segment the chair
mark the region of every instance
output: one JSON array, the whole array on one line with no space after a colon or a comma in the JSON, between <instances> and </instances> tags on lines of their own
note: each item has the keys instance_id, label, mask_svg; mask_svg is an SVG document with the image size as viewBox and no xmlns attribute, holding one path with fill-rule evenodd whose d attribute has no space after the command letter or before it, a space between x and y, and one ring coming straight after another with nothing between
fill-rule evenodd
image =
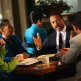
<instances>
[{"instance_id":1,"label":"chair","mask_svg":"<svg viewBox=\"0 0 81 81\"><path fill-rule=\"evenodd\" d=\"M22 46L26 49L24 50L27 50L27 46L26 42L22 42Z\"/></svg>"}]
</instances>

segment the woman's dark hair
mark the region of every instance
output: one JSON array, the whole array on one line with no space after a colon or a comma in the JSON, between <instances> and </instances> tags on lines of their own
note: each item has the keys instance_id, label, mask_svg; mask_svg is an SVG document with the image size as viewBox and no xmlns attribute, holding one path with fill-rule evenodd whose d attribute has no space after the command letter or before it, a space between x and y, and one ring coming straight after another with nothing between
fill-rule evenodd
<instances>
[{"instance_id":1,"label":"woman's dark hair","mask_svg":"<svg viewBox=\"0 0 81 81\"><path fill-rule=\"evenodd\" d=\"M40 21L43 17L43 14L40 12L36 11L32 11L30 14L30 19L31 23L35 23L36 24L39 19Z\"/></svg>"},{"instance_id":2,"label":"woman's dark hair","mask_svg":"<svg viewBox=\"0 0 81 81\"><path fill-rule=\"evenodd\" d=\"M10 33L13 34L13 27L11 25L9 20L7 19L0 19L0 28L3 32L3 28L6 26L8 26L9 30ZM2 33L1 31L0 34Z\"/></svg>"},{"instance_id":3,"label":"woman's dark hair","mask_svg":"<svg viewBox=\"0 0 81 81\"><path fill-rule=\"evenodd\" d=\"M0 28L1 28L5 25L9 24L10 23L8 19L0 19Z\"/></svg>"},{"instance_id":4,"label":"woman's dark hair","mask_svg":"<svg viewBox=\"0 0 81 81\"><path fill-rule=\"evenodd\" d=\"M69 15L68 16L68 20L71 24L72 23L75 21L75 14L71 14Z\"/></svg>"}]
</instances>

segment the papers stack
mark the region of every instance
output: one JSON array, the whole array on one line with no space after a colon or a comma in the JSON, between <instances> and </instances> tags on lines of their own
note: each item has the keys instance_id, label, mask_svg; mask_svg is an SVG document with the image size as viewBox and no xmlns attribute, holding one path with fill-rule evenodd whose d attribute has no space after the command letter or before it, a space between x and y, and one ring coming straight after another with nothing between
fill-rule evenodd
<instances>
[{"instance_id":1,"label":"papers stack","mask_svg":"<svg viewBox=\"0 0 81 81\"><path fill-rule=\"evenodd\" d=\"M18 65L30 65L38 62L40 61L35 58L26 58L28 59L23 59L25 60L21 62L20 61Z\"/></svg>"},{"instance_id":2,"label":"papers stack","mask_svg":"<svg viewBox=\"0 0 81 81\"><path fill-rule=\"evenodd\" d=\"M56 55L54 54L46 54L46 56L50 57L54 57ZM44 55L41 55L36 58L38 59L42 59L42 56Z\"/></svg>"}]
</instances>

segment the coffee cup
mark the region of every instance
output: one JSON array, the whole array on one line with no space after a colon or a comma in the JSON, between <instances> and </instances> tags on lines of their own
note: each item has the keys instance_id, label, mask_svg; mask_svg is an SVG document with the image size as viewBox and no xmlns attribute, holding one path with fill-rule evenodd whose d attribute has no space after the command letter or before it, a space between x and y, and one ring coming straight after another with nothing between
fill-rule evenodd
<instances>
[{"instance_id":1,"label":"coffee cup","mask_svg":"<svg viewBox=\"0 0 81 81\"><path fill-rule=\"evenodd\" d=\"M42 61L43 63L48 64L49 62L49 56L45 55L42 55Z\"/></svg>"}]
</instances>

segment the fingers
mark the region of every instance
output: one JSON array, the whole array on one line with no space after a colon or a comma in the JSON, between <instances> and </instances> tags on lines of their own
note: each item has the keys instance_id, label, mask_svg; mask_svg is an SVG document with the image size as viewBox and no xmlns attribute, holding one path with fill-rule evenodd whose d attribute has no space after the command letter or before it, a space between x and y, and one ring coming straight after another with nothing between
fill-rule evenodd
<instances>
[{"instance_id":1,"label":"fingers","mask_svg":"<svg viewBox=\"0 0 81 81\"><path fill-rule=\"evenodd\" d=\"M4 40L2 39L0 39L0 44L5 45L6 44Z\"/></svg>"},{"instance_id":2,"label":"fingers","mask_svg":"<svg viewBox=\"0 0 81 81\"><path fill-rule=\"evenodd\" d=\"M32 38L34 42L35 46L37 43L37 37L36 39L33 35Z\"/></svg>"},{"instance_id":3,"label":"fingers","mask_svg":"<svg viewBox=\"0 0 81 81\"><path fill-rule=\"evenodd\" d=\"M38 32L37 34L37 38L39 39L40 38L40 34Z\"/></svg>"},{"instance_id":4,"label":"fingers","mask_svg":"<svg viewBox=\"0 0 81 81\"><path fill-rule=\"evenodd\" d=\"M36 39L33 35L32 37L34 42Z\"/></svg>"},{"instance_id":5,"label":"fingers","mask_svg":"<svg viewBox=\"0 0 81 81\"><path fill-rule=\"evenodd\" d=\"M37 32L37 36L38 40L40 38L40 34L38 33ZM35 38L37 37L32 36L33 40L37 39Z\"/></svg>"}]
</instances>

